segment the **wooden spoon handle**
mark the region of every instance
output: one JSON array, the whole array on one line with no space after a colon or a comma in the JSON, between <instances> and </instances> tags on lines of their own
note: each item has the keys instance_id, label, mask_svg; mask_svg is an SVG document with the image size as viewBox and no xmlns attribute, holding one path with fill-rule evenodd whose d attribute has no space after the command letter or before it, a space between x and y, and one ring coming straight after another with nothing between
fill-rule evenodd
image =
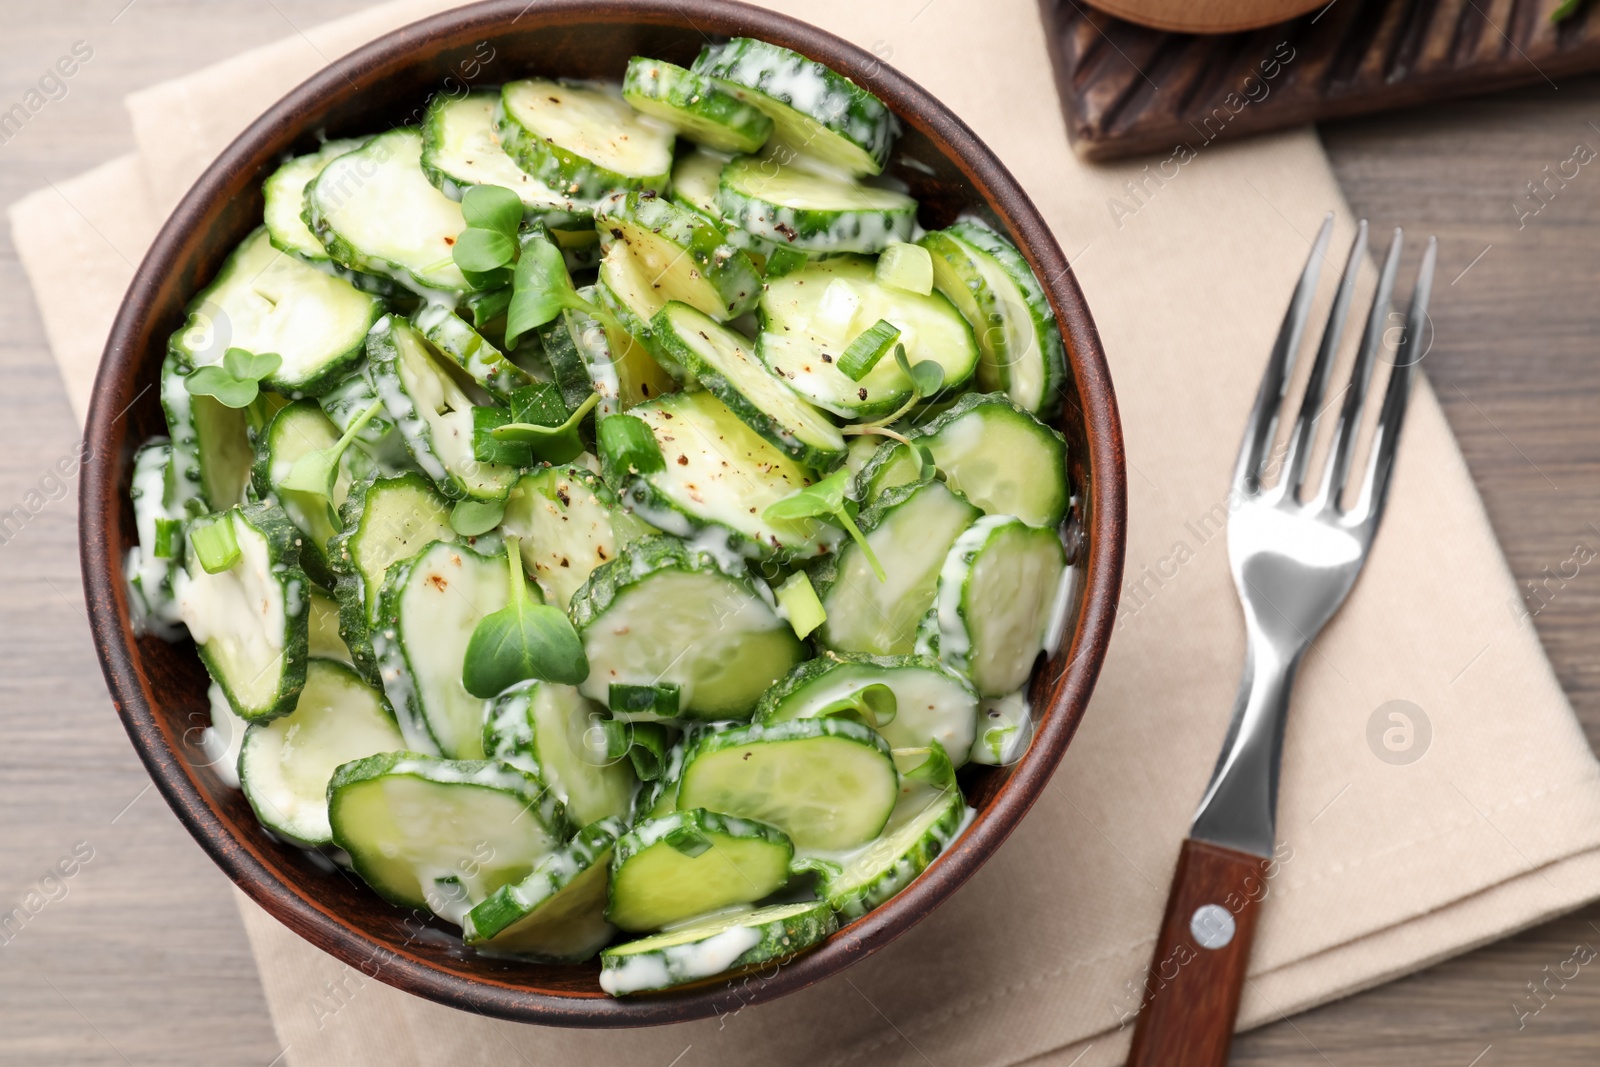
<instances>
[{"instance_id":1,"label":"wooden spoon handle","mask_svg":"<svg viewBox=\"0 0 1600 1067\"><path fill-rule=\"evenodd\" d=\"M1182 846L1127 1063L1129 1067L1221 1067L1226 1064L1253 937L1258 904L1267 892L1267 858L1188 838Z\"/></svg>"}]
</instances>

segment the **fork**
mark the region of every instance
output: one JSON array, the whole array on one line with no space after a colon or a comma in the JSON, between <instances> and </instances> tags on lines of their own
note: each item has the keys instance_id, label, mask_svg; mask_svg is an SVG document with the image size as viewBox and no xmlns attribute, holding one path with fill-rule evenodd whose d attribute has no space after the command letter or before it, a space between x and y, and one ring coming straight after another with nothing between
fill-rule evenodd
<instances>
[{"instance_id":1,"label":"fork","mask_svg":"<svg viewBox=\"0 0 1600 1067\"><path fill-rule=\"evenodd\" d=\"M1429 237L1359 487L1349 484L1357 437L1375 361L1382 347L1403 237L1394 230L1316 490L1306 497L1307 474L1328 385L1367 241L1367 222L1359 223L1295 421L1280 454L1272 448L1333 226L1333 214L1326 217L1291 299L1253 405L1232 477L1228 546L1231 571L1244 611L1248 640L1245 666L1223 748L1179 856L1127 1063L1131 1067L1210 1067L1227 1061L1258 910L1272 873L1279 764L1291 691L1303 655L1346 598L1364 564L1384 510L1418 357L1413 355L1423 330L1437 256L1436 239Z\"/></svg>"}]
</instances>

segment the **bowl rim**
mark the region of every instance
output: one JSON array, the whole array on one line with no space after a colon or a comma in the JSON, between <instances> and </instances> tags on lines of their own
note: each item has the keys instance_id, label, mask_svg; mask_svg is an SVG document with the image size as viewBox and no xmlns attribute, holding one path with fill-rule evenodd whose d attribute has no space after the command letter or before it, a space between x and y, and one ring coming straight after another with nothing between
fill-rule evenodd
<instances>
[{"instance_id":1,"label":"bowl rim","mask_svg":"<svg viewBox=\"0 0 1600 1067\"><path fill-rule=\"evenodd\" d=\"M90 465L80 487L80 561L93 637L113 703L143 764L170 807L207 853L252 900L300 936L349 965L413 994L492 1017L545 1025L604 1027L653 1025L709 1017L731 1007L720 983L656 997L617 1000L600 994L537 992L515 982L454 974L424 958L395 953L278 877L206 802L186 761L167 743L143 684L121 575L120 536L126 421L118 425L145 349L136 341L157 309L160 279L178 270L188 234L265 142L280 136L308 106L346 95L371 68L402 63L417 42L437 35L503 31L534 10L534 25L623 22L669 25L731 36L758 36L820 59L885 100L904 123L921 131L948 157L1014 236L1051 299L1067 348L1068 369L1076 387L1093 486L1084 521L1085 549L1077 561L1082 607L1068 647L1033 678L1032 695L1049 694L1029 748L978 819L905 891L807 953L747 983L737 995L737 1006L768 1000L813 984L884 947L936 908L998 849L1040 794L1059 763L1084 713L1114 627L1125 547L1126 467L1116 401L1101 341L1072 268L1029 196L975 133L925 89L871 53L797 18L732 0L697 0L692 18L677 0L486 0L398 27L334 60L266 109L210 164L172 211L137 269L114 321L95 380L84 436L97 454L117 461ZM375 951L385 958L374 974Z\"/></svg>"}]
</instances>

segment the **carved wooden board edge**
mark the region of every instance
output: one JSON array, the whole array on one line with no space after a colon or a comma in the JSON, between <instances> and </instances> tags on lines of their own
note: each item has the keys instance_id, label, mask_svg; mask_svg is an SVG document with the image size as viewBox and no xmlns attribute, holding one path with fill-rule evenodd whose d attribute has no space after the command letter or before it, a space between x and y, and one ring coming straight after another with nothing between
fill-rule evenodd
<instances>
[{"instance_id":1,"label":"carved wooden board edge","mask_svg":"<svg viewBox=\"0 0 1600 1067\"><path fill-rule=\"evenodd\" d=\"M1591 4L1557 25L1548 20L1559 0L1338 0L1303 17L1258 30L1214 36L1170 33L1142 27L1089 8L1077 0L1039 0L1070 140L1081 158L1101 160L1148 152L1165 152L1186 160L1209 143L1306 122L1342 117L1530 84L1556 84L1561 77L1600 69L1600 17Z\"/></svg>"}]
</instances>

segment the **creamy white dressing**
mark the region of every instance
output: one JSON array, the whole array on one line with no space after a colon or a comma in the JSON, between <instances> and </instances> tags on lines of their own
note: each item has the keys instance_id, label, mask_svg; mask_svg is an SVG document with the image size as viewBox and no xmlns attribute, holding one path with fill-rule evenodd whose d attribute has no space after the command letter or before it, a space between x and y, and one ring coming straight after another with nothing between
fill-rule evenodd
<instances>
[{"instance_id":1,"label":"creamy white dressing","mask_svg":"<svg viewBox=\"0 0 1600 1067\"><path fill-rule=\"evenodd\" d=\"M753 927L733 926L701 940L650 951L612 959L609 966L602 970L599 983L606 992L616 995L656 988L716 975L733 967L739 958L760 943L760 932Z\"/></svg>"},{"instance_id":2,"label":"creamy white dressing","mask_svg":"<svg viewBox=\"0 0 1600 1067\"><path fill-rule=\"evenodd\" d=\"M1076 567L1068 565L1062 569L1050 610L1048 627L1043 643L1043 650L1047 656L1055 656L1065 635L1069 617L1069 606L1075 589Z\"/></svg>"},{"instance_id":3,"label":"creamy white dressing","mask_svg":"<svg viewBox=\"0 0 1600 1067\"><path fill-rule=\"evenodd\" d=\"M234 712L221 686L213 681L207 691L211 722L201 733L200 746L208 765L223 783L234 789L240 788L238 769L239 754L249 725Z\"/></svg>"},{"instance_id":4,"label":"creamy white dressing","mask_svg":"<svg viewBox=\"0 0 1600 1067\"><path fill-rule=\"evenodd\" d=\"M129 584L129 597L134 633L151 634L172 642L181 636L181 620L170 587L170 560L154 556L158 521L179 521L182 513L175 513L165 504L166 484L173 451L164 438L154 438L140 449L136 457L130 490L138 542L128 550L123 571ZM181 535L175 535L173 552L181 552Z\"/></svg>"},{"instance_id":5,"label":"creamy white dressing","mask_svg":"<svg viewBox=\"0 0 1600 1067\"><path fill-rule=\"evenodd\" d=\"M288 619L299 613L286 601L291 592L275 571L266 537L239 518L236 512L217 520L231 523L241 556L230 570L208 575L196 562L174 574L173 587L179 615L197 644L203 645L211 666L222 674L230 696L239 705L260 714L275 703L282 674Z\"/></svg>"},{"instance_id":6,"label":"creamy white dressing","mask_svg":"<svg viewBox=\"0 0 1600 1067\"><path fill-rule=\"evenodd\" d=\"M999 698L981 701L977 734L970 753L971 762L982 765L1005 766L1015 763L1025 754L1032 739L1033 727L1026 690L1019 690Z\"/></svg>"}]
</instances>

